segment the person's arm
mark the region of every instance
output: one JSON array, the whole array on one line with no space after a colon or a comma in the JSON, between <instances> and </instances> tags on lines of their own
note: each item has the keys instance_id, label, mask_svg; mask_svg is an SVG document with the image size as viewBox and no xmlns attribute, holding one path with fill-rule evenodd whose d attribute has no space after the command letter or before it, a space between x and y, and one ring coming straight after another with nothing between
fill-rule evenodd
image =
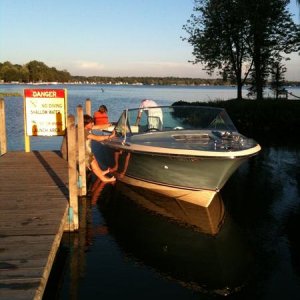
<instances>
[{"instance_id":1,"label":"person's arm","mask_svg":"<svg viewBox=\"0 0 300 300\"><path fill-rule=\"evenodd\" d=\"M92 140L100 142L103 141L110 139L113 139L111 138L115 137L115 131L113 131L111 135L102 135L88 134L87 138Z\"/></svg>"},{"instance_id":2,"label":"person's arm","mask_svg":"<svg viewBox=\"0 0 300 300\"><path fill-rule=\"evenodd\" d=\"M113 125L111 123L107 123L108 124L97 125L95 125L94 124L93 129L97 129L100 130L109 128L109 127Z\"/></svg>"},{"instance_id":3,"label":"person's arm","mask_svg":"<svg viewBox=\"0 0 300 300\"><path fill-rule=\"evenodd\" d=\"M141 108L138 113L137 119L136 120L135 125L139 125L142 113L143 110Z\"/></svg>"}]
</instances>

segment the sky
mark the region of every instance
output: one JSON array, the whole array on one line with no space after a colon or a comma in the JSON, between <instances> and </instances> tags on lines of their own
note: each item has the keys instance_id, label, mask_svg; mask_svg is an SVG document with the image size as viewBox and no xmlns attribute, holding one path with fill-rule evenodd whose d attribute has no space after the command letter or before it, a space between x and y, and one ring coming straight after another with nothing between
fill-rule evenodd
<instances>
[{"instance_id":1,"label":"sky","mask_svg":"<svg viewBox=\"0 0 300 300\"><path fill-rule=\"evenodd\" d=\"M25 64L33 60L41 61L49 67L54 67L59 70L67 70L73 75L94 76L164 76L199 78L210 78L203 69L201 65L189 63L193 59L192 52L192 46L181 39L188 34L182 29L193 12L194 0L57 0L0 0L0 62L9 61L13 64ZM286 64L287 68L286 79L300 81L300 56L296 53L291 56L291 61ZM296 0L291 0L290 10L294 15L295 22L300 23L300 7L296 4Z\"/></svg>"}]
</instances>

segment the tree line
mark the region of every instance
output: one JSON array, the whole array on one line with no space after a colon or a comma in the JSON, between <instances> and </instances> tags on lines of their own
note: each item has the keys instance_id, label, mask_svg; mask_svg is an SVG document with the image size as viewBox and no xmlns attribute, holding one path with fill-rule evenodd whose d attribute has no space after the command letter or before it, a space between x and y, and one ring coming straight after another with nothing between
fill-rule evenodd
<instances>
[{"instance_id":1,"label":"tree line","mask_svg":"<svg viewBox=\"0 0 300 300\"><path fill-rule=\"evenodd\" d=\"M8 62L0 63L0 80L4 83L18 82L19 83L32 83L49 82L72 83L78 83L76 82L85 83L108 84L132 84L155 85L221 85L232 84L219 78L213 79L187 78L167 77L120 77L98 76L72 76L67 70L58 70L53 67L48 67L45 63L34 60L23 65L15 64Z\"/></svg>"},{"instance_id":2,"label":"tree line","mask_svg":"<svg viewBox=\"0 0 300 300\"><path fill-rule=\"evenodd\" d=\"M23 65L15 64L8 62L0 63L0 80L5 83L10 82L28 83L30 82L34 83L39 82L56 82L56 81L64 83L65 82L69 82L72 77L69 72L65 70L61 71L53 67L48 67L45 63L34 60L27 63Z\"/></svg>"},{"instance_id":3,"label":"tree line","mask_svg":"<svg viewBox=\"0 0 300 300\"><path fill-rule=\"evenodd\" d=\"M118 84L125 84L162 85L193 86L204 86L235 85L234 81L230 80L225 80L222 78L190 78L168 77L133 77L123 76L119 77L101 76L73 76L67 70L60 71L53 67L48 67L45 63L37 61L31 61L25 65L13 64L9 62L0 63L0 82L7 83L33 83L50 82L69 83ZM296 81L285 82L284 83L295 86L300 84Z\"/></svg>"}]
</instances>

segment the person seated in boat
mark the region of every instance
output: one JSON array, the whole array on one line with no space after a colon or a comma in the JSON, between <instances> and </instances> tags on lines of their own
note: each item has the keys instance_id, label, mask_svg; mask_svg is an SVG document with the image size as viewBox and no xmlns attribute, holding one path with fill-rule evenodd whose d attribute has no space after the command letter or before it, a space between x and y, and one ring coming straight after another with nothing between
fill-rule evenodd
<instances>
[{"instance_id":1,"label":"person seated in boat","mask_svg":"<svg viewBox=\"0 0 300 300\"><path fill-rule=\"evenodd\" d=\"M107 129L111 124L109 121L108 112L107 107L104 105L100 105L99 110L95 112L93 116L94 118L94 124L93 129Z\"/></svg>"},{"instance_id":2,"label":"person seated in boat","mask_svg":"<svg viewBox=\"0 0 300 300\"><path fill-rule=\"evenodd\" d=\"M163 118L163 114L161 108L159 108L156 102L152 100L148 99L145 99L141 101L137 118L135 125L139 125L142 115L143 111L145 111L147 115L148 123L148 130L162 130Z\"/></svg>"},{"instance_id":3,"label":"person seated in boat","mask_svg":"<svg viewBox=\"0 0 300 300\"><path fill-rule=\"evenodd\" d=\"M84 129L86 148L86 157L85 155L86 164L87 168L93 172L102 182L113 182L116 180L114 176L110 177L106 175L111 171L108 169L103 171L100 167L93 153L92 154L91 143L92 140L100 142L105 140L109 140L115 136L115 132L113 131L111 135L96 135L91 133L94 123L93 118L89 115L85 114L84 117Z\"/></svg>"}]
</instances>

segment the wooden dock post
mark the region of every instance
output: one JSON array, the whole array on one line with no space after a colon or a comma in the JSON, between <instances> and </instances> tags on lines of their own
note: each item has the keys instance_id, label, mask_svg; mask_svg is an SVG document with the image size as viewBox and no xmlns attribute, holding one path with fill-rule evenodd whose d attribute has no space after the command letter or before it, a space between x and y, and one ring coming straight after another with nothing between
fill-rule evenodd
<instances>
[{"instance_id":1,"label":"wooden dock post","mask_svg":"<svg viewBox=\"0 0 300 300\"><path fill-rule=\"evenodd\" d=\"M76 146L76 134L75 119L73 115L69 115L67 123L67 129L68 135L67 133L68 151L68 163L69 185L69 227L70 231L78 230L79 223L78 216L78 201L77 178L77 160L76 155L77 151Z\"/></svg>"},{"instance_id":2,"label":"wooden dock post","mask_svg":"<svg viewBox=\"0 0 300 300\"><path fill-rule=\"evenodd\" d=\"M90 115L91 116L92 116L91 105L91 100L88 98L87 97L85 104L85 108L86 114Z\"/></svg>"},{"instance_id":3,"label":"wooden dock post","mask_svg":"<svg viewBox=\"0 0 300 300\"><path fill-rule=\"evenodd\" d=\"M4 99L0 99L0 155L2 155L6 153L7 151L7 146L6 133L6 129L5 112L5 104Z\"/></svg>"},{"instance_id":4,"label":"wooden dock post","mask_svg":"<svg viewBox=\"0 0 300 300\"><path fill-rule=\"evenodd\" d=\"M77 138L78 146L78 154L79 174L79 196L84 196L87 194L86 179L86 172L85 151L85 143L84 128L84 124L83 109L81 105L77 105L77 134L78 140Z\"/></svg>"}]
</instances>

